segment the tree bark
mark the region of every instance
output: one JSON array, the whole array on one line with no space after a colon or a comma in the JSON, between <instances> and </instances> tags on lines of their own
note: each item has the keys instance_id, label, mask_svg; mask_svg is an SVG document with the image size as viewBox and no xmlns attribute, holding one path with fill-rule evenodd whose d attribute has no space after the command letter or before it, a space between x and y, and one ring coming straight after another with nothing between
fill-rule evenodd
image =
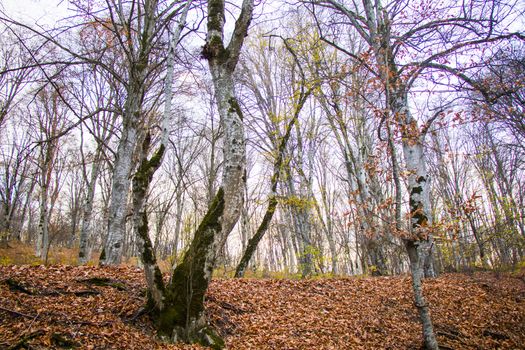
<instances>
[{"instance_id":1,"label":"tree bark","mask_svg":"<svg viewBox=\"0 0 525 350\"><path fill-rule=\"evenodd\" d=\"M129 78L123 118L122 132L117 151L113 169L111 195L109 209L107 236L100 258L100 265L114 265L121 263L124 241L125 225L132 167L133 155L141 135L140 127L143 121L142 108L147 82L149 57L153 39L152 35L154 29L155 13L157 6L157 1L153 0L144 2L142 10L144 14L137 51L127 52L131 59L129 63ZM127 18L125 14L120 14L122 18Z\"/></svg>"},{"instance_id":2,"label":"tree bark","mask_svg":"<svg viewBox=\"0 0 525 350\"><path fill-rule=\"evenodd\" d=\"M424 260L426 259L427 254L425 251L426 247L422 246L420 242L407 240L405 244L409 257L411 267L412 285L414 293L415 303L422 324L423 334L426 349L438 350L439 348L434 332L428 305L424 297L422 285Z\"/></svg>"},{"instance_id":3,"label":"tree bark","mask_svg":"<svg viewBox=\"0 0 525 350\"><path fill-rule=\"evenodd\" d=\"M224 342L208 324L204 312L204 297L211 279L213 269L218 253L238 219L242 210L245 175L245 143L242 113L235 95L233 80L233 74L250 21L253 9L253 0L244 0L241 13L236 23L232 38L227 48L223 45L224 5L223 0L208 0L208 33L207 42L203 50L203 56L208 60L215 88L217 104L224 133L224 166L222 184L194 236L193 240L180 265L175 268L169 286L164 286L155 258L148 232L147 217L145 211L135 217L135 225L139 237L138 241L141 249L148 283L150 306L156 310L154 314L159 335L166 340L174 341L195 342L217 349L224 348ZM143 160L134 179L134 205L136 214L142 208L146 190L154 171L160 162L164 149L160 150L148 161ZM148 151L148 137L143 146L143 155Z\"/></svg>"},{"instance_id":4,"label":"tree bark","mask_svg":"<svg viewBox=\"0 0 525 350\"><path fill-rule=\"evenodd\" d=\"M124 239L125 222L127 211L128 196L130 184L130 176L132 168L132 162L133 154L139 139L139 129L141 111L140 102L142 100L144 92L140 87L139 82L132 82L128 93L122 133L117 150L116 157L113 168L111 195L109 208L108 227L106 242L100 256L100 265L113 265L121 263ZM144 70L140 73L144 74Z\"/></svg>"},{"instance_id":5,"label":"tree bark","mask_svg":"<svg viewBox=\"0 0 525 350\"><path fill-rule=\"evenodd\" d=\"M78 260L80 264L86 264L89 259L89 240L92 229L92 217L95 192L97 179L99 175L101 156L100 158L101 150L97 149L91 169L91 175L88 183L87 184L87 190L83 213L82 223L79 240L79 247Z\"/></svg>"}]
</instances>

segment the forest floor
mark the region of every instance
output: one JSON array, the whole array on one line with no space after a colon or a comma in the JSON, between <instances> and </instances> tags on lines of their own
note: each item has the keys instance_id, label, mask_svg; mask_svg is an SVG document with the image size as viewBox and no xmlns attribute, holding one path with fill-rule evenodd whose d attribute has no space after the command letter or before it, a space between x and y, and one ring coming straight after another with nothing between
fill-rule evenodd
<instances>
[{"instance_id":1,"label":"forest floor","mask_svg":"<svg viewBox=\"0 0 525 350\"><path fill-rule=\"evenodd\" d=\"M329 278L304 280L253 279L214 279L207 296L207 314L224 338L229 349L274 349L279 350L306 349L420 349L422 345L421 330L412 297L410 278L406 276L394 277ZM168 345L157 342L149 314L140 313L145 302L145 285L143 275L139 269L127 266L113 267L71 266L63 265L47 266L12 265L0 267L0 349L202 349L195 345ZM441 349L525 349L525 274L474 273L470 274L445 274L438 278L425 281L425 289Z\"/></svg>"}]
</instances>

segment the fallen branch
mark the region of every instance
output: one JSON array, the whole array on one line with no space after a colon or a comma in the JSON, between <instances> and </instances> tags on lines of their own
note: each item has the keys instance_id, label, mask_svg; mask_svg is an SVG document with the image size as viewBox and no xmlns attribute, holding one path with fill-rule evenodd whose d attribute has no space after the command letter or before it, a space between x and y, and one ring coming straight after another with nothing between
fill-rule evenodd
<instances>
[{"instance_id":1,"label":"fallen branch","mask_svg":"<svg viewBox=\"0 0 525 350\"><path fill-rule=\"evenodd\" d=\"M52 317L46 321L68 325L72 324L79 325L88 325L100 327L107 326L115 323L117 321L107 321L98 323L89 321L78 321L62 318L52 318L57 314L44 312L38 315L31 315L20 312L0 306L0 310L7 312L13 315L27 318L34 319L39 316L45 316Z\"/></svg>"},{"instance_id":2,"label":"fallen branch","mask_svg":"<svg viewBox=\"0 0 525 350\"><path fill-rule=\"evenodd\" d=\"M11 291L25 293L23 294L33 295L34 293L23 285L15 280L10 278L7 279L3 281L3 282L8 286Z\"/></svg>"},{"instance_id":3,"label":"fallen branch","mask_svg":"<svg viewBox=\"0 0 525 350\"><path fill-rule=\"evenodd\" d=\"M482 334L482 335L486 337L490 337L497 340L505 340L510 338L506 335L492 330L485 329Z\"/></svg>"},{"instance_id":4,"label":"fallen branch","mask_svg":"<svg viewBox=\"0 0 525 350\"><path fill-rule=\"evenodd\" d=\"M27 344L26 343L32 339L41 336L45 334L45 332L41 330L40 330L33 332L24 336L16 343L7 348L7 350L15 350L28 348Z\"/></svg>"},{"instance_id":5,"label":"fallen branch","mask_svg":"<svg viewBox=\"0 0 525 350\"><path fill-rule=\"evenodd\" d=\"M57 296L61 295L72 294L79 297L93 295L98 295L101 293L93 289L77 291L59 290L44 290L40 291L33 288L30 289L14 279L9 278L3 281L8 286L11 291L15 292L19 292L30 295L49 296ZM117 282L111 282L116 285L110 285L120 290L126 290L122 285ZM119 289L123 287L125 289Z\"/></svg>"},{"instance_id":6,"label":"fallen branch","mask_svg":"<svg viewBox=\"0 0 525 350\"><path fill-rule=\"evenodd\" d=\"M15 316L25 317L26 318L30 318L32 319L36 317L37 316L34 316L26 314L13 310L5 308L0 306L0 310L7 312Z\"/></svg>"}]
</instances>

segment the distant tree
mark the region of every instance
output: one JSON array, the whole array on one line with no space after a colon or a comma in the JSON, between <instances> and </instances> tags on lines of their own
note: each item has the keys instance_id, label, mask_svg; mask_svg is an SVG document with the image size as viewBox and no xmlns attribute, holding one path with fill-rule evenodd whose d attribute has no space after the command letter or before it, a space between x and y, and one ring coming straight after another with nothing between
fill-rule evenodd
<instances>
[{"instance_id":1,"label":"distant tree","mask_svg":"<svg viewBox=\"0 0 525 350\"><path fill-rule=\"evenodd\" d=\"M30 135L14 127L8 127L4 130L0 130L0 134L3 142L0 149L0 244L6 245L10 239L21 240L21 231L24 224L26 208L26 204L31 196L32 189L34 188L36 180L32 174L34 168L29 160L33 152Z\"/></svg>"},{"instance_id":2,"label":"distant tree","mask_svg":"<svg viewBox=\"0 0 525 350\"><path fill-rule=\"evenodd\" d=\"M5 122L11 111L20 100L23 93L23 89L31 82L31 74L35 68L33 60L19 40L17 33L13 33L10 29L4 27L0 27L2 42L0 46L0 131L3 127Z\"/></svg>"},{"instance_id":3,"label":"distant tree","mask_svg":"<svg viewBox=\"0 0 525 350\"><path fill-rule=\"evenodd\" d=\"M248 54L242 65L242 84L252 97L257 113L263 121L264 128L257 124L253 125L253 132L264 138L258 146L270 155L270 159L273 163L273 171L270 176L270 189L267 208L260 223L253 237L248 240L247 245L236 268L235 277L243 277L248 265L261 241L266 233L279 203L277 190L282 172L286 173L289 168L290 156L288 143L293 134L301 112L312 92L315 84L308 85L304 72L300 66L291 40L279 38L272 38L276 40L282 40L283 44L279 43L269 51L265 47L267 39L260 37L253 38L251 48L258 47L260 50L254 50ZM295 231L299 235L306 235L303 227L298 227L299 231ZM293 63L287 64L286 56L291 56ZM260 129L264 129L266 135L261 135ZM312 264L303 264L309 270ZM303 250L300 254L306 256L307 252Z\"/></svg>"},{"instance_id":4,"label":"distant tree","mask_svg":"<svg viewBox=\"0 0 525 350\"><path fill-rule=\"evenodd\" d=\"M525 44L521 43L510 43L500 49L483 64L481 71L478 76L471 77L483 88L483 94L478 93L470 94L474 114L483 121L491 121L501 125L509 130L516 140L525 140L525 122L523 115L525 112ZM517 141L517 146L521 148L525 151L525 143ZM524 36L521 40L525 40Z\"/></svg>"},{"instance_id":5,"label":"distant tree","mask_svg":"<svg viewBox=\"0 0 525 350\"><path fill-rule=\"evenodd\" d=\"M80 71L75 85L76 91L72 92L78 104L82 115L93 115L90 119L83 122L80 126L80 152L83 181L85 185L83 193L82 218L80 227L78 260L81 265L89 261L91 248L90 243L93 237L93 214L95 203L95 193L103 165L113 159L113 150L110 145L110 141L114 135L117 127L118 112L113 107L118 104L117 100L119 93L114 87L118 85L114 77L96 66L92 66L92 70L87 72L84 70ZM91 151L90 140L95 142L95 149ZM86 137L86 130L90 134L91 138Z\"/></svg>"},{"instance_id":6,"label":"distant tree","mask_svg":"<svg viewBox=\"0 0 525 350\"><path fill-rule=\"evenodd\" d=\"M47 86L37 92L35 102L35 112L30 122L34 124L34 130L38 146L38 155L36 160L38 171L39 199L39 217L38 230L36 240L36 256L40 257L47 262L50 240L50 223L54 208L57 201L60 189L62 185L61 175L63 168L63 160L60 154L61 150L60 138L59 137L67 124L68 108L62 102L62 95L65 90L58 92L49 86Z\"/></svg>"}]
</instances>

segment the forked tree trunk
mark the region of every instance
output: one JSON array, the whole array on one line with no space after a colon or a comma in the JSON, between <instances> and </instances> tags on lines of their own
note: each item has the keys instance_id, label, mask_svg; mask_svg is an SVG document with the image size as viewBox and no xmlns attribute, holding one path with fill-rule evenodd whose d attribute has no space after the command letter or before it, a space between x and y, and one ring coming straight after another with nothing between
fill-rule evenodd
<instances>
[{"instance_id":1,"label":"forked tree trunk","mask_svg":"<svg viewBox=\"0 0 525 350\"><path fill-rule=\"evenodd\" d=\"M149 232L147 212L145 205L145 200L153 175L160 165L165 151L165 147L162 143L159 148L153 156L148 161L147 157L150 146L151 137L147 134L142 146L141 159L138 169L133 178L132 194L133 212L133 228L136 235L136 240L137 246L144 269L146 280L148 287L148 296L151 302L159 308L164 307L164 292L165 288L160 270L157 264L155 253L149 236Z\"/></svg>"},{"instance_id":2,"label":"forked tree trunk","mask_svg":"<svg viewBox=\"0 0 525 350\"><path fill-rule=\"evenodd\" d=\"M197 230L181 264L174 269L169 285L165 286L158 268L148 232L147 216L143 207L145 195L153 174L160 164L164 144L150 160L143 159L134 180L134 204L135 216L134 225L138 235L138 241L145 267L150 306L154 309L155 320L159 335L166 340L174 341L197 342L215 349L224 348L224 342L208 324L204 312L204 297L210 282L217 255L237 221L242 210L245 175L245 142L242 113L235 95L233 80L233 74L253 11L253 0L244 0L229 46L225 48L223 42L223 33L225 8L223 0L208 0L208 33L207 42L203 50L203 56L208 59L216 94L216 100L224 133L224 166L222 184ZM146 139L142 149L145 156L149 147L149 140Z\"/></svg>"}]
</instances>

